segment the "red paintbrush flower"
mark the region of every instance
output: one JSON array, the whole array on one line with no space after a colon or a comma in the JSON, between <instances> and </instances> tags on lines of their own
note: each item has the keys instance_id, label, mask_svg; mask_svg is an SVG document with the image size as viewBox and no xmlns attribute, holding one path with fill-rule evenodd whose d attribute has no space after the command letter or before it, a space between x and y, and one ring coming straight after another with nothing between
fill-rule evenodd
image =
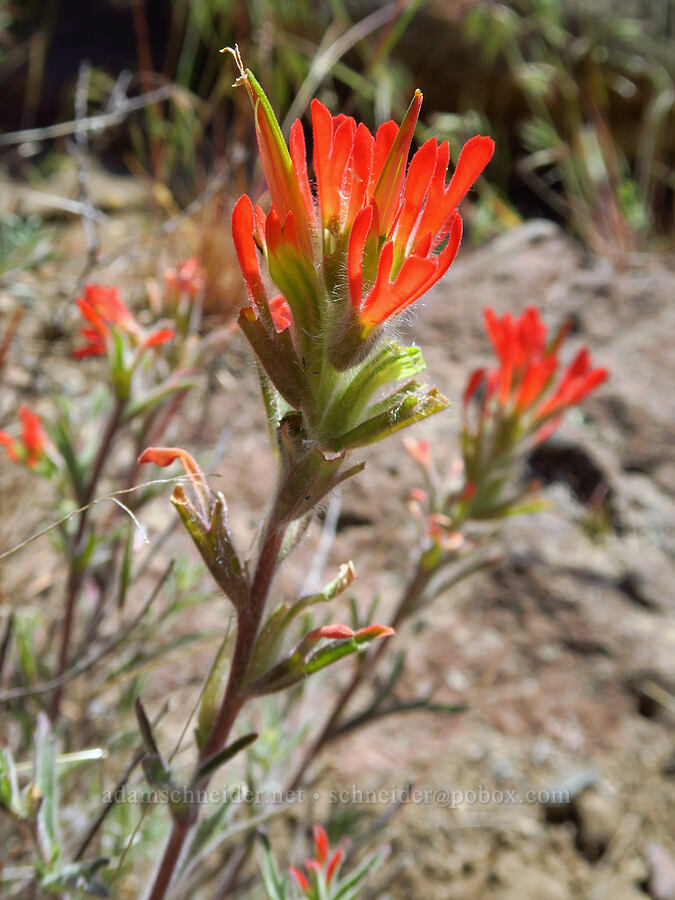
<instances>
[{"instance_id":1,"label":"red paintbrush flower","mask_svg":"<svg viewBox=\"0 0 675 900\"><path fill-rule=\"evenodd\" d=\"M147 447L137 459L138 464L152 463L160 467L169 467L175 460L179 461L195 491L199 506L199 510L204 521L207 522L207 511L209 504L208 490L205 478L193 456L187 451L181 448L173 447Z\"/></svg>"},{"instance_id":2,"label":"red paintbrush flower","mask_svg":"<svg viewBox=\"0 0 675 900\"><path fill-rule=\"evenodd\" d=\"M549 436L558 424L560 417L566 410L580 402L608 378L608 371L603 368L594 368L589 351L584 347L555 383L560 367L557 353L569 331L570 324L566 323L551 340L537 308L532 305L516 320L508 313L500 318L490 309L484 310L486 329L499 362L499 367L488 372L482 368L471 374L464 393L464 408L482 386L483 390L480 418L483 423L493 413L502 418L520 422L525 433L537 432L538 440ZM546 432L536 431L546 425Z\"/></svg>"},{"instance_id":3,"label":"red paintbrush flower","mask_svg":"<svg viewBox=\"0 0 675 900\"><path fill-rule=\"evenodd\" d=\"M289 866L289 871L295 880L298 886L308 900L315 900L319 897L325 896L324 892L319 893L318 883L320 883L324 891L330 884L338 869L343 857L343 849L339 848L331 855L327 834L322 825L313 825L313 833L315 852L315 857L305 860L304 866L307 874L297 867Z\"/></svg>"},{"instance_id":4,"label":"red paintbrush flower","mask_svg":"<svg viewBox=\"0 0 675 900\"><path fill-rule=\"evenodd\" d=\"M171 340L175 335L175 331L171 329L158 329L148 334L142 328L121 299L118 290L114 287L89 284L85 286L83 295L75 300L82 315L89 324L79 330L86 343L72 353L76 359L106 354L112 329L125 334L142 350Z\"/></svg>"},{"instance_id":5,"label":"red paintbrush flower","mask_svg":"<svg viewBox=\"0 0 675 900\"><path fill-rule=\"evenodd\" d=\"M193 298L203 291L206 283L206 273L197 256L193 256L178 264L176 268L167 269L164 274L165 282L170 291Z\"/></svg>"},{"instance_id":6,"label":"red paintbrush flower","mask_svg":"<svg viewBox=\"0 0 675 900\"><path fill-rule=\"evenodd\" d=\"M489 161L495 145L490 137L475 136L464 146L452 177L448 180L449 144L428 140L407 163L423 96L417 91L400 126L386 121L373 136L364 125L345 115L333 116L317 99L311 104L313 178L310 182L304 131L299 119L292 125L288 147L266 96L235 48L232 52L253 105L257 140L272 202L267 214L244 194L235 206L232 218L233 239L251 304L240 312L239 324L270 381L288 406L303 413L303 428L318 447L338 452L371 443L445 408L449 403L436 389L428 389L414 378L426 368L420 350L382 339L382 325L404 310L442 277L455 257L463 230L457 207ZM388 394L382 391L397 382L404 384Z\"/></svg>"},{"instance_id":7,"label":"red paintbrush flower","mask_svg":"<svg viewBox=\"0 0 675 900\"><path fill-rule=\"evenodd\" d=\"M0 430L0 446L4 446L7 457L15 462L24 462L28 467L35 468L45 454L47 439L39 416L23 404L19 409L19 415L22 425L21 437L17 440L6 432Z\"/></svg>"},{"instance_id":8,"label":"red paintbrush flower","mask_svg":"<svg viewBox=\"0 0 675 900\"><path fill-rule=\"evenodd\" d=\"M266 255L272 278L289 303L296 334L311 328L313 337L332 325L349 345L346 354L331 344L332 357L341 369L376 328L405 309L441 278L455 258L463 227L456 208L490 160L495 145L490 137L475 136L464 146L451 179L446 185L450 145L430 139L416 152L406 172L408 156L422 100L421 92L417 91L400 127L391 121L381 125L374 137L364 125L345 115L334 116L316 99L311 106L315 192L309 181L304 133L299 119L293 124L288 148L267 99L253 75L242 67L240 81L246 86L254 106L259 148L273 204L267 217L246 198L238 202L233 219L233 236L249 292L257 310L266 297L260 276L255 244ZM343 316L335 315L335 301L341 302Z\"/></svg>"}]
</instances>

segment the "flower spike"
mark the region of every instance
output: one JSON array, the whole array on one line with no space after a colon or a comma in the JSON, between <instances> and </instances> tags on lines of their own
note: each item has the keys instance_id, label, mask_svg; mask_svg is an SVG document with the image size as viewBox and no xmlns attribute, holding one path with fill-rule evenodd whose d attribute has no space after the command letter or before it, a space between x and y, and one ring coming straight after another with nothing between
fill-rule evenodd
<instances>
[{"instance_id":1,"label":"flower spike","mask_svg":"<svg viewBox=\"0 0 675 900\"><path fill-rule=\"evenodd\" d=\"M247 312L239 320L271 381L293 407L302 414L308 438L332 453L369 443L442 409L448 403L436 391L424 392L419 382L408 381L377 403L367 404L372 396L372 380L367 376L380 359L386 323L414 303L444 275L456 256L463 232L457 207L493 154L494 144L489 137L476 136L467 142L446 187L449 152L448 142L426 141L407 163L422 102L422 92L416 91L400 126L393 122L382 123L375 136L349 116L333 114L316 98L311 104L313 188L309 178L304 130L300 121L293 122L287 147L272 109L259 84L234 49L242 83L253 102L257 136L272 203L267 217L245 197L234 207L233 228L241 270L258 315L267 308L256 246L262 251L276 289L274 321L264 321L272 341L261 334ZM293 376L280 378L279 354L273 351L275 334L287 336L292 351L284 356L293 361ZM380 381L379 388L402 381L410 364L398 350L402 365L387 367L388 380ZM304 384L302 391L289 390L289 377Z\"/></svg>"},{"instance_id":2,"label":"flower spike","mask_svg":"<svg viewBox=\"0 0 675 900\"><path fill-rule=\"evenodd\" d=\"M0 431L0 446L4 446L7 457L14 462L23 462L30 468L35 468L41 460L45 457L47 445L47 438L40 417L26 406L21 404L18 411L22 426L20 439L16 439L4 431Z\"/></svg>"},{"instance_id":3,"label":"flower spike","mask_svg":"<svg viewBox=\"0 0 675 900\"><path fill-rule=\"evenodd\" d=\"M604 368L594 368L588 348L582 348L567 368L561 374L558 354L569 328L565 326L550 339L537 307L531 306L515 319L508 313L499 318L490 307L484 311L485 327L499 365L491 370L479 369L470 376L463 395L464 423L465 464L468 472L479 471L484 464L481 455L486 447L492 447L497 456L511 450L523 440L537 444L550 437L560 423L564 412L579 403L608 378L608 371ZM475 427L469 425L469 406L476 397L479 410Z\"/></svg>"}]
</instances>

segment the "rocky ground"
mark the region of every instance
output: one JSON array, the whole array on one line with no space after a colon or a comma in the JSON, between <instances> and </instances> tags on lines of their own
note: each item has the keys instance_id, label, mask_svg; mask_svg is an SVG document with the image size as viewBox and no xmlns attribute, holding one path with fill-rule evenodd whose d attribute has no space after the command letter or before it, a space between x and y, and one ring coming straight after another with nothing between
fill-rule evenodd
<instances>
[{"instance_id":1,"label":"rocky ground","mask_svg":"<svg viewBox=\"0 0 675 900\"><path fill-rule=\"evenodd\" d=\"M411 766L416 787L464 791L516 791L519 803L460 801L454 810L433 802L406 804L390 826L395 852L403 870L390 887L391 897L470 898L604 898L675 897L675 799L673 741L675 662L674 520L672 439L675 404L667 388L673 374L673 352L666 337L675 325L673 269L651 259L621 272L585 255L550 223L531 222L461 261L416 318L413 330L425 352L432 381L457 398L468 358L483 359L488 346L481 330L481 307L518 312L535 301L550 322L574 315L577 335L613 373L609 382L560 433L547 452L532 460L532 471L551 482L546 490L552 509L508 522L503 531L505 561L490 573L479 575L436 603L427 615L422 636L407 637L416 678L429 681L445 670L446 699L467 702L470 710L458 720L427 716L375 726L341 748L332 776L365 781L364 771L402 784ZM392 441L361 484L370 497L345 498L344 510L373 508L377 494L402 495L408 467ZM450 460L459 423L457 403L453 409L421 426L441 457ZM569 790L571 803L563 809L526 801L527 791L550 791ZM598 536L589 526L589 505L605 495L605 529ZM394 573L401 561L400 534L385 562Z\"/></svg>"},{"instance_id":2,"label":"rocky ground","mask_svg":"<svg viewBox=\"0 0 675 900\"><path fill-rule=\"evenodd\" d=\"M430 380L455 402L450 410L417 427L417 436L430 439L439 468L448 467L456 454L460 415L457 403L468 369L489 356L480 313L485 305L516 313L535 302L551 324L573 315L576 341L588 342L598 363L611 369L611 380L566 424L548 450L530 460L531 473L543 481L551 507L535 516L507 521L500 538L503 562L444 596L396 640L408 653L407 689L437 688L437 699L468 706L462 715L415 713L386 719L350 736L323 756L321 815L330 814L329 788L380 789L382 799L367 811L383 813L407 783L426 793L419 802L404 802L378 836L393 848L378 898L442 900L572 900L673 900L675 894L675 761L672 726L675 719L675 486L673 360L675 273L669 261L643 258L620 270L589 256L551 223L533 221L474 252L465 251L444 282L401 328L424 348ZM417 472L396 437L364 453L366 472L343 488L338 531L324 571L351 557L359 571L358 596L364 601L378 591L386 609L405 581L413 531L405 505L407 490L417 484ZM207 418L189 409L180 433L195 435L209 449L228 428L228 452L218 471L241 537L251 536L271 487L271 468L254 373L237 337L226 354ZM298 585L313 554L319 527L291 561L279 589ZM173 670L166 674L160 690L186 690ZM148 528L166 520L165 506L148 513ZM546 803L548 793L568 791L570 803ZM62 376L77 379L63 351ZM109 277L130 277L114 263ZM23 348L35 349L27 335Z\"/></svg>"}]
</instances>

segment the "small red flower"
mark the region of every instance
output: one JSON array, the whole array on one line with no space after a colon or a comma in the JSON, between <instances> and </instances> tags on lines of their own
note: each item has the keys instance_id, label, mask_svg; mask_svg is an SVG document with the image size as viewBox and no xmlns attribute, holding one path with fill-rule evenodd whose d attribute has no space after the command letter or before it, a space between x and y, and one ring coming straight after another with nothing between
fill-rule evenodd
<instances>
[{"instance_id":1,"label":"small red flower","mask_svg":"<svg viewBox=\"0 0 675 900\"><path fill-rule=\"evenodd\" d=\"M197 256L193 256L178 264L176 268L166 269L164 276L166 284L169 289L188 296L193 299L204 289L206 281L206 273L201 265Z\"/></svg>"},{"instance_id":2,"label":"small red flower","mask_svg":"<svg viewBox=\"0 0 675 900\"><path fill-rule=\"evenodd\" d=\"M162 329L146 334L122 300L117 289L113 287L89 284L84 287L84 296L77 298L76 303L82 315L89 324L79 330L86 343L72 353L76 359L105 354L107 350L107 343L112 328L129 336L143 349L160 344L172 339L176 335L172 329Z\"/></svg>"},{"instance_id":3,"label":"small red flower","mask_svg":"<svg viewBox=\"0 0 675 900\"><path fill-rule=\"evenodd\" d=\"M413 459L424 469L430 469L433 464L431 453L431 449L429 441L416 439L407 436L402 439L403 447Z\"/></svg>"},{"instance_id":4,"label":"small red flower","mask_svg":"<svg viewBox=\"0 0 675 900\"><path fill-rule=\"evenodd\" d=\"M208 504L208 490L205 478L193 456L187 451L181 448L173 447L147 447L138 458L138 464L152 463L160 467L169 467L176 459L180 462L195 491L200 507L200 511L204 520L206 521Z\"/></svg>"},{"instance_id":5,"label":"small red flower","mask_svg":"<svg viewBox=\"0 0 675 900\"><path fill-rule=\"evenodd\" d=\"M289 871L306 898L313 900L318 896L323 896L323 893L317 894L315 888L318 881L325 888L329 886L338 869L343 857L344 851L340 847L331 855L327 834L322 825L313 825L313 833L315 852L315 857L305 860L304 864L307 874L297 867L289 866Z\"/></svg>"},{"instance_id":6,"label":"small red flower","mask_svg":"<svg viewBox=\"0 0 675 900\"><path fill-rule=\"evenodd\" d=\"M6 454L11 461L24 463L33 469L44 455L47 442L46 436L39 416L23 404L19 409L19 415L22 425L21 437L18 441L6 432L0 430L0 446L4 446Z\"/></svg>"},{"instance_id":7,"label":"small red flower","mask_svg":"<svg viewBox=\"0 0 675 900\"><path fill-rule=\"evenodd\" d=\"M499 367L488 372L482 368L471 374L464 393L465 408L482 386L484 392L480 419L485 420L493 406L505 417L513 416L527 421L527 430L539 429L538 440L550 436L559 422L559 418L566 410L580 402L608 378L608 371L603 368L594 368L589 351L583 347L555 384L560 368L557 353L569 330L569 322L550 340L537 308L532 305L516 320L508 313L500 318L489 307L484 313L487 332L499 362Z\"/></svg>"}]
</instances>

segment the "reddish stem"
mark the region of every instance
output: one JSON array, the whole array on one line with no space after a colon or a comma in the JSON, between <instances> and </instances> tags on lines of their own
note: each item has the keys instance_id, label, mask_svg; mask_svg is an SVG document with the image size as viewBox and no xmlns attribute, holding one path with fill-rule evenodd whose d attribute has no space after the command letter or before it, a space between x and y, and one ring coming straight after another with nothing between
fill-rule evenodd
<instances>
[{"instance_id":1,"label":"reddish stem","mask_svg":"<svg viewBox=\"0 0 675 900\"><path fill-rule=\"evenodd\" d=\"M199 778L198 773L203 764L223 749L233 725L245 701L243 690L269 590L274 574L286 527L285 523L278 523L272 514L267 526L247 603L237 613L237 636L225 694L215 722L208 740L202 750L190 785L199 790L204 789L210 778ZM187 824L175 821L166 847L147 900L163 900L172 880L177 863L191 829L197 818L196 813L193 821Z\"/></svg>"}]
</instances>

